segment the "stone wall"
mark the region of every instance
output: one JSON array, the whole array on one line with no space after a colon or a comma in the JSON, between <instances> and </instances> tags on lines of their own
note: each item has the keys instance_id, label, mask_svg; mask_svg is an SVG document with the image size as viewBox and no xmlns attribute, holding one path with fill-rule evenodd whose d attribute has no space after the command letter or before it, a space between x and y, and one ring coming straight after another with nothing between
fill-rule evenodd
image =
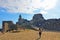
<instances>
[{"instance_id":1,"label":"stone wall","mask_svg":"<svg viewBox=\"0 0 60 40\"><path fill-rule=\"evenodd\" d=\"M2 28L3 32L6 32L10 29L8 28L14 23L11 21L3 21L2 24Z\"/></svg>"}]
</instances>

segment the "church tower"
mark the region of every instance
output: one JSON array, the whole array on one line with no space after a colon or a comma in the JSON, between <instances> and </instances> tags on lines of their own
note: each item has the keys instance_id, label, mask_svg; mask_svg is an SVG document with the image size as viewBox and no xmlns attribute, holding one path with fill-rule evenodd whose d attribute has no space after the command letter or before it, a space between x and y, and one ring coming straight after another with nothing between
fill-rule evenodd
<instances>
[{"instance_id":1,"label":"church tower","mask_svg":"<svg viewBox=\"0 0 60 40\"><path fill-rule=\"evenodd\" d=\"M18 23L22 18L21 15L19 15Z\"/></svg>"}]
</instances>

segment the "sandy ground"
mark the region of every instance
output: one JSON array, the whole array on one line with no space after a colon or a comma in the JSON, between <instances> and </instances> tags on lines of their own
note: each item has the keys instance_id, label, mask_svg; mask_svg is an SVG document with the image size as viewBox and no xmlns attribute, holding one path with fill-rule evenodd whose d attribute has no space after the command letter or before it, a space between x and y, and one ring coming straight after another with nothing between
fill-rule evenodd
<instances>
[{"instance_id":1,"label":"sandy ground","mask_svg":"<svg viewBox=\"0 0 60 40\"><path fill-rule=\"evenodd\" d=\"M41 39L39 39L38 31L30 30L24 30L26 31L22 31L17 33L8 33L10 32L0 35L0 40L56 40L60 40L60 32L42 32L42 34Z\"/></svg>"}]
</instances>

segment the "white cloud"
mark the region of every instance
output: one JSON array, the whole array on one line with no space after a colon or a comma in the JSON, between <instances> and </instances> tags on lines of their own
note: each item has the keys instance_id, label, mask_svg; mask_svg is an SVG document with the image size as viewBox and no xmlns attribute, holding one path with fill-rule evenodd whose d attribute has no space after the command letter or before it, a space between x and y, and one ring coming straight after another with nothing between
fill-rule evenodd
<instances>
[{"instance_id":1,"label":"white cloud","mask_svg":"<svg viewBox=\"0 0 60 40\"><path fill-rule=\"evenodd\" d=\"M41 12L39 13L43 14L47 14L47 11L41 10Z\"/></svg>"},{"instance_id":2,"label":"white cloud","mask_svg":"<svg viewBox=\"0 0 60 40\"><path fill-rule=\"evenodd\" d=\"M47 12L47 10L54 8L56 5L57 0L42 0L44 1L38 0L0 0L0 7L8 8L7 9L7 11L10 12L15 12L28 13L35 13L32 11L35 11L35 9L41 9L40 12L41 13L45 14L44 13L46 14ZM45 11L44 12L44 10L45 10ZM39 13L39 12L38 11L38 13Z\"/></svg>"}]
</instances>

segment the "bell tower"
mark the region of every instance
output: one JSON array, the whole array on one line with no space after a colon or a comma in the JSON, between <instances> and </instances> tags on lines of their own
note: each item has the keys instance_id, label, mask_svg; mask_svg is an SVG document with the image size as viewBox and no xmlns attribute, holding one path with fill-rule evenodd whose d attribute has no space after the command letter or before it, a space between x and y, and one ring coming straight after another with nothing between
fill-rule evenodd
<instances>
[{"instance_id":1,"label":"bell tower","mask_svg":"<svg viewBox=\"0 0 60 40\"><path fill-rule=\"evenodd\" d=\"M20 21L22 18L20 14L19 17L18 21Z\"/></svg>"}]
</instances>

